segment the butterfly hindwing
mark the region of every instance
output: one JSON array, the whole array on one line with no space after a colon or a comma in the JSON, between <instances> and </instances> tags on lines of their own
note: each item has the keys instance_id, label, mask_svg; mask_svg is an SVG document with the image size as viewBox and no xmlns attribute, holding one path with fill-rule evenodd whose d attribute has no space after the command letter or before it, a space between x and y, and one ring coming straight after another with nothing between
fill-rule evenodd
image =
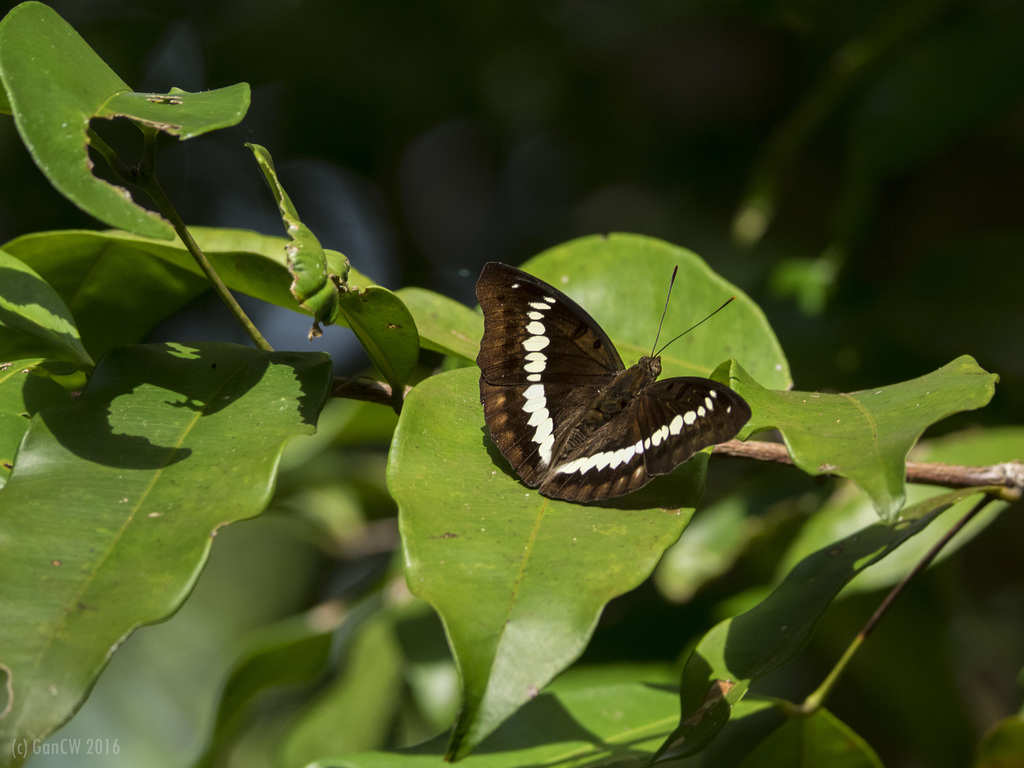
<instances>
[{"instance_id":1,"label":"butterfly hindwing","mask_svg":"<svg viewBox=\"0 0 1024 768\"><path fill-rule=\"evenodd\" d=\"M750 418L751 414L748 404L729 388L707 379L692 377L678 377L655 382L637 398L638 418L645 424L644 457L648 472L654 476L666 474L702 448L732 439Z\"/></svg>"}]
</instances>

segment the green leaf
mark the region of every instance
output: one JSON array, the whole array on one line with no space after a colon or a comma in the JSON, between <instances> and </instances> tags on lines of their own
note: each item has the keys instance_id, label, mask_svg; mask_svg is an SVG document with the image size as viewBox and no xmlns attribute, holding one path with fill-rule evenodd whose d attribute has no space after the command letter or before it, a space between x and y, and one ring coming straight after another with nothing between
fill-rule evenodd
<instances>
[{"instance_id":1,"label":"green leaf","mask_svg":"<svg viewBox=\"0 0 1024 768\"><path fill-rule=\"evenodd\" d=\"M842 484L825 504L802 527L779 562L777 573L781 576L807 555L870 524L878 515L865 497L850 484ZM961 465L986 466L1015 460L1024 455L1024 427L1006 427L949 434L935 440L919 443L912 455L913 460ZM867 569L844 590L844 595L893 587L968 510L973 501L965 500L952 506L923 532L884 560ZM1009 506L1007 502L994 500L970 524L945 546L934 562L940 562L954 553L980 533ZM908 503L914 504L945 491L934 487L911 483L907 490Z\"/></svg>"},{"instance_id":2,"label":"green leaf","mask_svg":"<svg viewBox=\"0 0 1024 768\"><path fill-rule=\"evenodd\" d=\"M578 302L608 333L627 367L652 351L672 271L678 265L679 271L663 323L662 342L695 325L732 295L738 298L712 320L672 344L662 355L663 376L709 376L722 361L733 357L763 386L772 389L786 389L792 385L788 364L777 340L761 309L740 290L713 271L696 253L660 240L639 235L615 233L607 236L589 236L552 248L524 264L523 269L554 285Z\"/></svg>"},{"instance_id":3,"label":"green leaf","mask_svg":"<svg viewBox=\"0 0 1024 768\"><path fill-rule=\"evenodd\" d=\"M453 733L449 755L461 757L575 659L585 647L604 603L644 580L666 547L679 537L701 494L708 454L703 452L671 474L628 496L604 504L585 507L546 499L521 485L486 435L480 402L476 367L447 372L419 384L407 399L392 446L387 483L400 508L399 521L411 590L431 602L442 618L462 677L463 709ZM666 375L710 374L728 354L738 354L776 386L789 385L788 367L760 310L692 253L653 239L629 235L584 238L548 251L527 264L526 269L568 292L603 324L625 359L651 352L672 270L678 264L677 290L666 319L666 334L687 329L733 294L741 297L723 314L716 334L691 333L662 356Z\"/></svg>"},{"instance_id":4,"label":"green leaf","mask_svg":"<svg viewBox=\"0 0 1024 768\"><path fill-rule=\"evenodd\" d=\"M283 444L294 435L311 433L332 381L330 360L323 354L267 353L227 344L169 344L118 348L101 360L77 404L37 413L23 441L14 470L0 494L0 599L7 619L0 625L0 661L9 671L14 710L0 722L0 745L7 756L13 739L45 738L76 712L115 648L138 626L166 618L185 600L206 559L213 535L223 525L258 514L269 501Z\"/></svg>"},{"instance_id":5,"label":"green leaf","mask_svg":"<svg viewBox=\"0 0 1024 768\"><path fill-rule=\"evenodd\" d=\"M32 369L42 362L41 358L0 363L0 489L5 484L13 466L17 450L29 426L31 417L41 409L69 404L72 398L66 391L51 379L34 374Z\"/></svg>"},{"instance_id":6,"label":"green leaf","mask_svg":"<svg viewBox=\"0 0 1024 768\"><path fill-rule=\"evenodd\" d=\"M120 92L112 96L95 115L106 118L125 117L186 141L208 132L236 125L243 119L248 109L250 100L250 89L246 82L222 88L193 94L173 86L167 94L131 92Z\"/></svg>"},{"instance_id":7,"label":"green leaf","mask_svg":"<svg viewBox=\"0 0 1024 768\"><path fill-rule=\"evenodd\" d=\"M616 679L616 675L607 675L607 681L594 680L578 685L573 673L553 684L550 691L537 696L489 737L480 750L458 762L466 768L520 768L524 766L556 765L560 768L581 768L598 765L641 766L674 718L676 702L669 686L661 684L665 676L657 673L650 682L638 682L634 671L632 680ZM441 737L408 750L397 752L369 752L319 760L315 765L324 768L430 768L440 765L445 752L445 739Z\"/></svg>"},{"instance_id":8,"label":"green leaf","mask_svg":"<svg viewBox=\"0 0 1024 768\"><path fill-rule=\"evenodd\" d=\"M249 87L245 82L212 92L193 94L174 88L167 94L134 93L56 12L40 2L26 2L16 6L0 23L0 75L19 134L40 170L62 195L86 212L109 225L137 233L169 240L175 236L168 221L135 203L128 191L93 175L87 134L91 118L125 117L183 139L240 122L249 105Z\"/></svg>"},{"instance_id":9,"label":"green leaf","mask_svg":"<svg viewBox=\"0 0 1024 768\"><path fill-rule=\"evenodd\" d=\"M829 394L793 391L769 391L756 382L740 366L736 366L731 384L750 404L753 415L741 436L772 428L779 429L795 464L810 475L832 474L850 478L868 495L883 520L893 521L905 500L906 457L927 426L955 413L984 407L991 399L998 376L984 372L970 356L963 356L932 373L906 382L848 394Z\"/></svg>"},{"instance_id":10,"label":"green leaf","mask_svg":"<svg viewBox=\"0 0 1024 768\"><path fill-rule=\"evenodd\" d=\"M264 147L247 142L272 192L291 240L285 248L288 269L293 279L290 290L301 306L313 314L314 320L310 332L310 339L321 336L321 324L331 322L338 312L339 290L348 278L348 259L344 260L342 271L333 275L329 274L324 250L310 229L302 223L294 206L279 180L270 155Z\"/></svg>"},{"instance_id":11,"label":"green leaf","mask_svg":"<svg viewBox=\"0 0 1024 768\"><path fill-rule=\"evenodd\" d=\"M765 768L769 766L784 766L788 768L882 768L882 763L868 744L851 729L826 710L819 710L809 716L794 716L789 718L765 740L740 764L740 768Z\"/></svg>"},{"instance_id":12,"label":"green leaf","mask_svg":"<svg viewBox=\"0 0 1024 768\"><path fill-rule=\"evenodd\" d=\"M89 120L100 112L111 97L131 90L56 12L40 2L25 2L12 9L0 23L0 77L6 90L19 134L38 167L58 191L81 208L107 224L143 234L171 240L174 231L163 218L134 203L127 192L93 175L87 149Z\"/></svg>"},{"instance_id":13,"label":"green leaf","mask_svg":"<svg viewBox=\"0 0 1024 768\"><path fill-rule=\"evenodd\" d=\"M306 613L261 629L238 660L230 673L222 691L210 741L201 757L193 764L195 768L216 765L223 760L255 698L270 687L309 683L324 674L331 658L335 632L345 619L345 613L338 604L324 604Z\"/></svg>"},{"instance_id":14,"label":"green leaf","mask_svg":"<svg viewBox=\"0 0 1024 768\"><path fill-rule=\"evenodd\" d=\"M114 346L139 342L154 325L209 288L209 284L183 245L125 233L72 230L25 235L9 242L3 249L30 266L52 287L73 313L86 348L95 358ZM191 232L230 289L298 312L299 306L289 290L291 279L286 268L285 238L268 236L244 230L195 227ZM352 269L349 280L358 285L372 285L372 281ZM10 340L0 337L0 358L11 358ZM329 264L335 252L327 251Z\"/></svg>"},{"instance_id":15,"label":"green leaf","mask_svg":"<svg viewBox=\"0 0 1024 768\"><path fill-rule=\"evenodd\" d=\"M671 478L692 490L674 500L682 509L666 512L641 491L611 505L586 507L546 499L515 481L493 447L485 451L482 409L478 398L478 369L465 368L431 377L412 390L402 411L389 462L388 486L398 505L409 589L433 605L442 618L461 676L464 706L453 735L450 754L460 758L581 654L606 601L637 586L651 572L665 548L679 536L692 513L707 456L702 453Z\"/></svg>"},{"instance_id":16,"label":"green leaf","mask_svg":"<svg viewBox=\"0 0 1024 768\"><path fill-rule=\"evenodd\" d=\"M452 299L427 289L408 287L394 291L406 306L413 317L424 348L450 355L456 355L468 360L475 360L483 330L483 320L481 314Z\"/></svg>"},{"instance_id":17,"label":"green leaf","mask_svg":"<svg viewBox=\"0 0 1024 768\"><path fill-rule=\"evenodd\" d=\"M397 640L392 612L382 611L369 617L357 628L347 644L339 673L323 690L312 707L308 708L291 726L280 747L281 765L304 766L325 755L377 748L383 745L393 727L394 717L402 702L403 680L403 655Z\"/></svg>"},{"instance_id":18,"label":"green leaf","mask_svg":"<svg viewBox=\"0 0 1024 768\"><path fill-rule=\"evenodd\" d=\"M18 343L48 356L73 360L90 367L95 364L82 345L72 313L53 288L25 263L0 250L0 325L22 338L5 340L11 352Z\"/></svg>"},{"instance_id":19,"label":"green leaf","mask_svg":"<svg viewBox=\"0 0 1024 768\"><path fill-rule=\"evenodd\" d=\"M1024 715L1017 715L1003 719L987 732L981 742L973 768L1007 768L1024 764Z\"/></svg>"},{"instance_id":20,"label":"green leaf","mask_svg":"<svg viewBox=\"0 0 1024 768\"><path fill-rule=\"evenodd\" d=\"M729 571L742 551L748 546L750 541L761 529L762 525L756 517L751 515L744 500L737 495L730 495L717 505L704 507L687 528L686 535L666 551L654 574L654 580L662 594L670 601L678 603L688 602L701 586Z\"/></svg>"},{"instance_id":21,"label":"green leaf","mask_svg":"<svg viewBox=\"0 0 1024 768\"><path fill-rule=\"evenodd\" d=\"M728 720L731 707L744 696L751 684L798 654L807 642L818 620L841 589L868 566L881 560L932 522L941 511L969 496L990 489L963 489L933 497L905 510L904 519L892 527L877 522L808 556L789 572L782 583L763 601L749 611L721 622L704 635L686 662L682 676L680 725L658 751L658 761L695 754L707 746Z\"/></svg>"},{"instance_id":22,"label":"green leaf","mask_svg":"<svg viewBox=\"0 0 1024 768\"><path fill-rule=\"evenodd\" d=\"M370 358L391 386L396 410L400 409L405 387L418 361L419 347L419 338L413 317L400 298L387 289L377 286L372 286L363 290L347 292L341 295L338 307L339 315L353 331Z\"/></svg>"}]
</instances>

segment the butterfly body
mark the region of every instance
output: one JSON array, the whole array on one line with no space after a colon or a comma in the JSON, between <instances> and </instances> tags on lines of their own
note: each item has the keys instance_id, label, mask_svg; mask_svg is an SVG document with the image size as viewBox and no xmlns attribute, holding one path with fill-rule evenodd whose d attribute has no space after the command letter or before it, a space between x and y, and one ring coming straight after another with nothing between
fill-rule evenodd
<instances>
[{"instance_id":1,"label":"butterfly body","mask_svg":"<svg viewBox=\"0 0 1024 768\"><path fill-rule=\"evenodd\" d=\"M486 264L477 285L477 297L484 312L485 328L477 361L481 369L480 388L486 424L496 445L525 484L550 497L575 501L592 501L623 495L644 485L655 476L666 474L703 447L733 438L750 416L748 404L728 387L699 377L680 377L657 381L662 366L659 356L643 356L636 365L626 369L606 333L578 304L547 283L512 267L494 262Z\"/></svg>"}]
</instances>

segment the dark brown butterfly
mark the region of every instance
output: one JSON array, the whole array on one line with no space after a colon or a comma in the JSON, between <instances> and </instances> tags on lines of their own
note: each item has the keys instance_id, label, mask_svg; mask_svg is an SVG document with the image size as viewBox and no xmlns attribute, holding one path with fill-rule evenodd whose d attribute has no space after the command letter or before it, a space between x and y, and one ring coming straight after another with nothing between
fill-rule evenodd
<instances>
[{"instance_id":1,"label":"dark brown butterfly","mask_svg":"<svg viewBox=\"0 0 1024 768\"><path fill-rule=\"evenodd\" d=\"M484 314L484 333L477 362L481 370L480 389L486 423L493 440L524 483L549 497L574 501L592 501L623 495L672 470L702 448L733 438L752 415L748 404L730 388L705 378L681 377L655 381L662 370L659 355L644 356L631 369L624 366L610 339L584 309L554 287L520 270L494 261L485 265L475 290Z\"/></svg>"}]
</instances>

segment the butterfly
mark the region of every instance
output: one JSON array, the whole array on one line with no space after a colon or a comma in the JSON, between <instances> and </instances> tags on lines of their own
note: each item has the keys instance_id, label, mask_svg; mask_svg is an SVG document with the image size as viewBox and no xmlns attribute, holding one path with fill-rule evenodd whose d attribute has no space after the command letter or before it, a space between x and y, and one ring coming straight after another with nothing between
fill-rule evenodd
<instances>
[{"instance_id":1,"label":"butterfly","mask_svg":"<svg viewBox=\"0 0 1024 768\"><path fill-rule=\"evenodd\" d=\"M703 448L733 438L752 415L748 404L731 388L702 377L679 377L656 381L661 372L660 355L644 356L627 370L610 339L592 317L573 300L542 280L505 264L494 262L485 264L475 289L484 317L484 332L477 360L480 371L480 393L486 424L492 439L522 481L545 496L577 502L602 500L626 494L669 472Z\"/></svg>"}]
</instances>

